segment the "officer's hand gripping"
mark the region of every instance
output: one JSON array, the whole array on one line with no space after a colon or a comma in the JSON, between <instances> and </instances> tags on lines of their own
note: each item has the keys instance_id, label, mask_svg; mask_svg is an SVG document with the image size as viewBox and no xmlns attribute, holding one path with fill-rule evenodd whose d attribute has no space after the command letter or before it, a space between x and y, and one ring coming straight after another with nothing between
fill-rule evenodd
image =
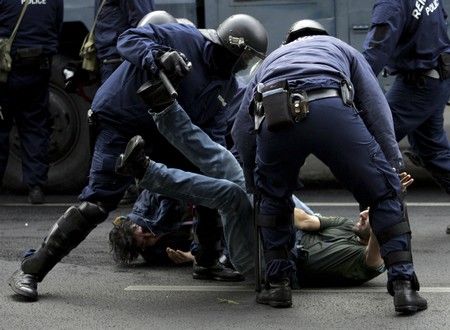
<instances>
[{"instance_id":1,"label":"officer's hand gripping","mask_svg":"<svg viewBox=\"0 0 450 330\"><path fill-rule=\"evenodd\" d=\"M162 54L158 59L158 65L160 69L158 73L159 79L153 79L145 83L138 89L137 94L143 99L146 104L150 106L152 112L160 112L173 103L173 102L178 96L174 85L177 86L180 81L180 78L184 77L191 69L192 65L183 54L175 51L169 51ZM166 75L166 72L170 76L170 80Z\"/></svg>"},{"instance_id":2,"label":"officer's hand gripping","mask_svg":"<svg viewBox=\"0 0 450 330\"><path fill-rule=\"evenodd\" d=\"M169 51L164 53L160 56L158 60L158 64L159 68L169 75L175 74L179 77L183 77L189 73L191 69L192 64L188 60L184 54L176 51Z\"/></svg>"}]
</instances>

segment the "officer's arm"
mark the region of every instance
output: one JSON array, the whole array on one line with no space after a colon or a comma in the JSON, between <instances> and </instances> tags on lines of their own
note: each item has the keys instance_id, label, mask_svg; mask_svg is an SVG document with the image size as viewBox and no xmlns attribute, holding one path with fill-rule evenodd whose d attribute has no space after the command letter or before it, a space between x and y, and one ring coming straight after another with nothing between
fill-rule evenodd
<instances>
[{"instance_id":1,"label":"officer's arm","mask_svg":"<svg viewBox=\"0 0 450 330\"><path fill-rule=\"evenodd\" d=\"M255 167L256 151L256 135L254 132L254 121L249 113L249 109L253 96L253 89L250 85L246 90L240 107L231 131L231 134L240 158L243 167L247 190L249 192L254 192L254 184L253 171Z\"/></svg>"},{"instance_id":2,"label":"officer's arm","mask_svg":"<svg viewBox=\"0 0 450 330\"><path fill-rule=\"evenodd\" d=\"M227 123L227 134L230 133L236 119L237 113L238 113L244 97L246 90L247 85L238 78L237 78L235 83L227 94L232 94L233 96L228 102L226 107Z\"/></svg>"},{"instance_id":3,"label":"officer's arm","mask_svg":"<svg viewBox=\"0 0 450 330\"><path fill-rule=\"evenodd\" d=\"M156 63L156 58L158 53L169 50L171 48L164 44L164 40L158 35L158 27L153 25L144 25L146 26L129 29L119 36L117 44L117 48L122 57L136 66L142 69L151 71L151 72L156 74L158 70Z\"/></svg>"},{"instance_id":4,"label":"officer's arm","mask_svg":"<svg viewBox=\"0 0 450 330\"><path fill-rule=\"evenodd\" d=\"M403 168L403 160L395 135L392 116L389 106L376 78L367 62L361 54L355 50L352 55L351 64L351 80L354 86L355 94L355 104L357 109L361 111L361 117L369 131L373 135L380 146L385 156L391 165L398 170Z\"/></svg>"},{"instance_id":5,"label":"officer's arm","mask_svg":"<svg viewBox=\"0 0 450 330\"><path fill-rule=\"evenodd\" d=\"M384 1L375 5L373 10L372 17L371 27L365 40L363 54L377 76L392 56L402 32L406 19L405 15L402 11L401 5L399 1Z\"/></svg>"},{"instance_id":6,"label":"officer's arm","mask_svg":"<svg viewBox=\"0 0 450 330\"><path fill-rule=\"evenodd\" d=\"M121 2L123 2L126 7L128 15L128 22L131 27L136 27L141 19L150 12L154 10L154 0L125 0Z\"/></svg>"}]
</instances>

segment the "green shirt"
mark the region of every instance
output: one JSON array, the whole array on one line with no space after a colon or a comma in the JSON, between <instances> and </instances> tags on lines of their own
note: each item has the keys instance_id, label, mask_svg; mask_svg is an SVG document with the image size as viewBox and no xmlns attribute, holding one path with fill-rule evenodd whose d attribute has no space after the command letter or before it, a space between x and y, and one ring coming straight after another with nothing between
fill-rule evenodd
<instances>
[{"instance_id":1,"label":"green shirt","mask_svg":"<svg viewBox=\"0 0 450 330\"><path fill-rule=\"evenodd\" d=\"M366 246L360 244L357 236L353 233L352 229L354 224L351 220L340 217L325 217L319 216L321 224L321 229L316 232L305 232L300 241L300 243L308 253L307 261L297 266L300 285L331 286L359 285L381 274L385 270L367 266L365 262L365 254Z\"/></svg>"}]
</instances>

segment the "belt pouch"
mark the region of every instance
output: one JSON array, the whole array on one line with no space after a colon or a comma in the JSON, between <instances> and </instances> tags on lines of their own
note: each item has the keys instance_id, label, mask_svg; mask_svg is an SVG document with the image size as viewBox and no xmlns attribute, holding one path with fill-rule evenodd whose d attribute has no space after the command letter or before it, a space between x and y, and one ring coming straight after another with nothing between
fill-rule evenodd
<instances>
[{"instance_id":1,"label":"belt pouch","mask_svg":"<svg viewBox=\"0 0 450 330\"><path fill-rule=\"evenodd\" d=\"M445 80L449 78L450 78L450 53L441 53L438 60L438 69L440 76L441 80Z\"/></svg>"},{"instance_id":2,"label":"belt pouch","mask_svg":"<svg viewBox=\"0 0 450 330\"><path fill-rule=\"evenodd\" d=\"M290 105L290 93L286 90L281 88L277 88L263 93L262 97L263 101L263 106L267 124L268 131L275 131L292 126L294 122L292 116Z\"/></svg>"}]
</instances>

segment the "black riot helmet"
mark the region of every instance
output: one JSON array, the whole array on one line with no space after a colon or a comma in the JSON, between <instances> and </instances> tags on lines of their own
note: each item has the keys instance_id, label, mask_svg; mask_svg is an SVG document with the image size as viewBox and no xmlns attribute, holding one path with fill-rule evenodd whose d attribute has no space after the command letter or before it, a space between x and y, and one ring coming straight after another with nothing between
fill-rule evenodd
<instances>
[{"instance_id":1,"label":"black riot helmet","mask_svg":"<svg viewBox=\"0 0 450 330\"><path fill-rule=\"evenodd\" d=\"M325 28L318 22L313 20L305 19L306 20L301 20L294 23L290 28L287 34L285 39L284 44L287 44L299 38L307 36L320 35L329 35Z\"/></svg>"},{"instance_id":2,"label":"black riot helmet","mask_svg":"<svg viewBox=\"0 0 450 330\"><path fill-rule=\"evenodd\" d=\"M154 25L173 23L177 23L177 19L167 12L165 11L160 10L156 11L153 11L147 14L142 18L138 24L138 28L148 24L156 24Z\"/></svg>"},{"instance_id":3,"label":"black riot helmet","mask_svg":"<svg viewBox=\"0 0 450 330\"><path fill-rule=\"evenodd\" d=\"M193 26L195 27L195 24L190 20L186 18L176 18L177 23L182 24Z\"/></svg>"},{"instance_id":4,"label":"black riot helmet","mask_svg":"<svg viewBox=\"0 0 450 330\"><path fill-rule=\"evenodd\" d=\"M218 27L216 31L220 44L239 57L244 51L252 51L257 56L263 58L267 50L268 40L267 32L264 27L257 19L245 14L237 14L231 16L223 21Z\"/></svg>"}]
</instances>

